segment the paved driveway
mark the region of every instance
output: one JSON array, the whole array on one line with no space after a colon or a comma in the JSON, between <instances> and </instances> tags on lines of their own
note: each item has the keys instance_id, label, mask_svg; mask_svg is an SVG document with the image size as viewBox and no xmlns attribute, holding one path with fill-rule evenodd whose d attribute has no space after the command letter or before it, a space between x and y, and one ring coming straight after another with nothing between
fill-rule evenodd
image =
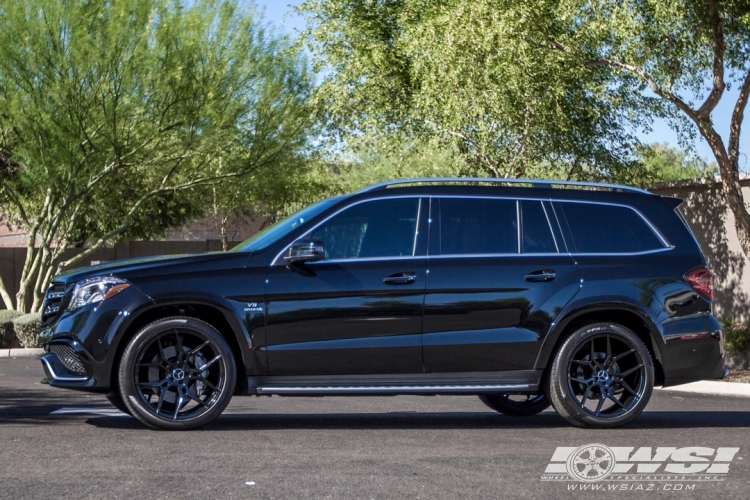
<instances>
[{"instance_id":1,"label":"paved driveway","mask_svg":"<svg viewBox=\"0 0 750 500\"><path fill-rule=\"evenodd\" d=\"M130 417L107 415L113 411L102 396L58 390L38 383L43 374L37 359L0 359L0 498L280 498L603 498L704 498L709 496L750 499L750 398L738 398L656 393L644 414L628 427L612 430L586 430L570 427L551 410L525 420L507 417L488 410L476 397L330 397L324 398L236 397L219 421L199 431L163 432L145 429ZM657 447L740 447L729 463L728 472L708 481L659 479L586 482L541 480L557 447L574 447L597 442L616 449L650 447L655 454ZM598 487L600 491L578 491L582 487ZM104 415L77 413L102 410ZM66 407L65 413L49 415Z\"/></svg>"}]
</instances>

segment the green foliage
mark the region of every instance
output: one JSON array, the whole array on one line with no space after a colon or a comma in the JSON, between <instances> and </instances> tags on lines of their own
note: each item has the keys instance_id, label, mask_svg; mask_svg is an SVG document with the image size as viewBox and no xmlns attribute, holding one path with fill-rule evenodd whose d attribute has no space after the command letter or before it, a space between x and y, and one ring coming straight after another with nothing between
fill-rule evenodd
<instances>
[{"instance_id":1,"label":"green foliage","mask_svg":"<svg viewBox=\"0 0 750 500\"><path fill-rule=\"evenodd\" d=\"M443 142L442 148L458 152L465 165L463 173L500 177L547 176L550 171L558 178L589 179L607 178L623 182L638 182L641 165L633 156L637 142L629 125L639 120L633 112L643 99L612 83L610 76L594 68L570 64L568 56L554 51L536 49L533 40L537 25L528 21L532 15L541 16L546 24L556 21L546 2L445 0L438 2L419 0L382 1L309 0L300 9L312 25L306 40L317 57L318 68L328 70L317 96L335 139L347 143L358 137L398 131L412 137L425 137Z\"/></svg>"},{"instance_id":2,"label":"green foliage","mask_svg":"<svg viewBox=\"0 0 750 500\"><path fill-rule=\"evenodd\" d=\"M722 318L721 322L725 337L727 350L730 354L741 355L750 352L750 322L741 323L737 322L732 318Z\"/></svg>"},{"instance_id":3,"label":"green foliage","mask_svg":"<svg viewBox=\"0 0 750 500\"><path fill-rule=\"evenodd\" d=\"M0 311L0 348L10 348L14 337L13 320L23 315L23 312L4 309Z\"/></svg>"},{"instance_id":4,"label":"green foliage","mask_svg":"<svg viewBox=\"0 0 750 500\"><path fill-rule=\"evenodd\" d=\"M287 39L265 30L253 10L240 8L235 0L196 0L187 7L178 0L91 0L33 0L5 3L0 10L0 222L12 222L29 232L29 251L15 302L0 282L0 292L8 308L25 308L27 294L34 294L33 311L41 307L41 295L54 269L73 263L62 259L64 249L74 246L90 248L74 258L82 260L97 248L121 239L146 239L203 214L208 206L203 201L212 188L262 170L272 170L306 146L309 134L315 134L307 101L311 86L305 61L291 47Z\"/></svg>"},{"instance_id":5,"label":"green foliage","mask_svg":"<svg viewBox=\"0 0 750 500\"><path fill-rule=\"evenodd\" d=\"M371 184L399 178L448 177L459 176L466 173L466 165L457 149L435 137L411 137L403 133L395 133L353 138L349 140L347 151L339 156L334 164L330 166L332 187L335 194L353 192Z\"/></svg>"},{"instance_id":6,"label":"green foliage","mask_svg":"<svg viewBox=\"0 0 750 500\"><path fill-rule=\"evenodd\" d=\"M638 148L639 155L654 180L658 182L700 179L711 179L718 174L718 169L715 163L709 163L699 157L687 155L684 151L661 143L656 143Z\"/></svg>"},{"instance_id":7,"label":"green foliage","mask_svg":"<svg viewBox=\"0 0 750 500\"><path fill-rule=\"evenodd\" d=\"M14 319L12 322L16 337L24 348L28 348L39 347L39 336L41 332L41 315L38 313L31 313L22 315Z\"/></svg>"}]
</instances>

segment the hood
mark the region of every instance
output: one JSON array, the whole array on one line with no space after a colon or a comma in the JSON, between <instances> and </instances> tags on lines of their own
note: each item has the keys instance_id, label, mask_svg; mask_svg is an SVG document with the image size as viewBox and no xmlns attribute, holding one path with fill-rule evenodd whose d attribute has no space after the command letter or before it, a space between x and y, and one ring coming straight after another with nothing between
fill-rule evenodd
<instances>
[{"instance_id":1,"label":"hood","mask_svg":"<svg viewBox=\"0 0 750 500\"><path fill-rule=\"evenodd\" d=\"M180 273L201 272L207 272L244 267L250 253L217 251L199 254L165 255L126 259L104 263L97 265L68 270L52 278L53 283L70 284L86 278L98 276L114 276L129 280L141 277L153 277Z\"/></svg>"}]
</instances>

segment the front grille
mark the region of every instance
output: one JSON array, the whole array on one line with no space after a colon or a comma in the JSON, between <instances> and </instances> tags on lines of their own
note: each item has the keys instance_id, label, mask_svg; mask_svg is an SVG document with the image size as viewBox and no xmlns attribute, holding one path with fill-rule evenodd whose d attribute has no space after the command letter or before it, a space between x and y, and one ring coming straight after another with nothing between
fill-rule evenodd
<instances>
[{"instance_id":1,"label":"front grille","mask_svg":"<svg viewBox=\"0 0 750 500\"><path fill-rule=\"evenodd\" d=\"M57 316L60 310L61 304L65 294L65 284L54 284L49 287L45 295L45 299L42 310L42 323L46 323Z\"/></svg>"},{"instance_id":2,"label":"front grille","mask_svg":"<svg viewBox=\"0 0 750 500\"><path fill-rule=\"evenodd\" d=\"M85 369L80 360L79 356L73 348L66 344L50 344L49 347L50 352L55 353L65 367L71 372L78 375L85 375L86 373Z\"/></svg>"}]
</instances>

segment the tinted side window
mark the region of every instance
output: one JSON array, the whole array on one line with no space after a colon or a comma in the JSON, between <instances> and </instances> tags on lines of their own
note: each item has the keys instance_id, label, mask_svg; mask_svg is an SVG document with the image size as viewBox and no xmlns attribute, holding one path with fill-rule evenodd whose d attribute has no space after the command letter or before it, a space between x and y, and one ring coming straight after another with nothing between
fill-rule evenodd
<instances>
[{"instance_id":1,"label":"tinted side window","mask_svg":"<svg viewBox=\"0 0 750 500\"><path fill-rule=\"evenodd\" d=\"M438 253L444 255L502 253L518 253L518 230L516 200L468 198L444 198L439 200L440 210L439 228L440 232Z\"/></svg>"},{"instance_id":2,"label":"tinted side window","mask_svg":"<svg viewBox=\"0 0 750 500\"><path fill-rule=\"evenodd\" d=\"M522 218L522 253L557 253L558 251L551 230L547 216L542 205L542 201L521 201Z\"/></svg>"},{"instance_id":3,"label":"tinted side window","mask_svg":"<svg viewBox=\"0 0 750 500\"><path fill-rule=\"evenodd\" d=\"M327 259L404 256L411 256L414 250L419 204L419 198L398 198L364 202L347 209L327 221L313 231L310 236L323 242Z\"/></svg>"},{"instance_id":4,"label":"tinted side window","mask_svg":"<svg viewBox=\"0 0 750 500\"><path fill-rule=\"evenodd\" d=\"M579 253L628 253L645 251L663 248L663 244L640 216L633 210L627 207L581 203L569 203L555 203L555 208L563 211L574 241L575 251Z\"/></svg>"}]
</instances>

